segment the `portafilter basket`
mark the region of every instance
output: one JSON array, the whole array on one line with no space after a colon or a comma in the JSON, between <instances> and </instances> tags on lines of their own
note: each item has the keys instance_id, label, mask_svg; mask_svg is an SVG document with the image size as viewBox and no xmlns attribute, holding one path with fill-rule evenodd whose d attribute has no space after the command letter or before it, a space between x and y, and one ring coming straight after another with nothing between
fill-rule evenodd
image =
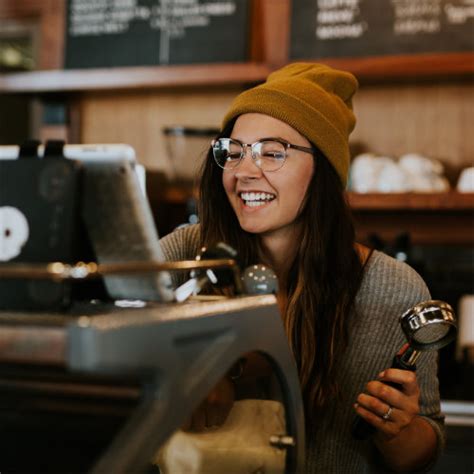
<instances>
[{"instance_id":1,"label":"portafilter basket","mask_svg":"<svg viewBox=\"0 0 474 474\"><path fill-rule=\"evenodd\" d=\"M453 309L448 303L438 300L430 300L418 304L406 311L400 318L401 327L407 339L407 341L413 349L421 351L430 350L437 350L447 345L456 338L457 330L457 326Z\"/></svg>"}]
</instances>

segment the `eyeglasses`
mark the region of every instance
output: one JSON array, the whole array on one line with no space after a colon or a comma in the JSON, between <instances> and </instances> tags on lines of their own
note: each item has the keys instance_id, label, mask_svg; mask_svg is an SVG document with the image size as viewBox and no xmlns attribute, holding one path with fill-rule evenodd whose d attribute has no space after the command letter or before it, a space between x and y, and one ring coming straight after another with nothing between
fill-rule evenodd
<instances>
[{"instance_id":1,"label":"eyeglasses","mask_svg":"<svg viewBox=\"0 0 474 474\"><path fill-rule=\"evenodd\" d=\"M214 159L218 166L224 169L225 171L237 168L245 156L248 146L251 150L251 155L254 162L262 171L278 171L283 165L287 157L287 150L291 148L308 153L313 154L314 149L292 144L277 138L268 138L262 139L252 144L246 144L234 139L228 138L221 138L212 141L212 150Z\"/></svg>"}]
</instances>

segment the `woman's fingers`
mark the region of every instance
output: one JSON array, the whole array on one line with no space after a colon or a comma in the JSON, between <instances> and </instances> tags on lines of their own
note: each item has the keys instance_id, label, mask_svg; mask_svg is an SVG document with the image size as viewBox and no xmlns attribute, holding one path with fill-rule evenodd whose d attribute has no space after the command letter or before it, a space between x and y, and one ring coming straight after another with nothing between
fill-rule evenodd
<instances>
[{"instance_id":1,"label":"woman's fingers","mask_svg":"<svg viewBox=\"0 0 474 474\"><path fill-rule=\"evenodd\" d=\"M387 382L395 383L401 386L402 391L408 396L413 395L417 395L419 391L419 388L417 380L416 373L412 371L390 368L380 373L378 377L380 381Z\"/></svg>"},{"instance_id":2,"label":"woman's fingers","mask_svg":"<svg viewBox=\"0 0 474 474\"><path fill-rule=\"evenodd\" d=\"M370 381L366 387L366 393L359 394L355 408L356 412L364 419L371 424L378 430L388 436L395 436L408 425L419 412L419 388L415 373L408 371L397 369L387 369L379 375L379 380Z\"/></svg>"},{"instance_id":3,"label":"woman's fingers","mask_svg":"<svg viewBox=\"0 0 474 474\"><path fill-rule=\"evenodd\" d=\"M370 412L379 418L383 418L383 416L389 414L389 419L393 420L396 415L396 410L393 405L391 405L383 401L376 397L363 393L357 398L357 404L365 410Z\"/></svg>"},{"instance_id":4,"label":"woman's fingers","mask_svg":"<svg viewBox=\"0 0 474 474\"><path fill-rule=\"evenodd\" d=\"M416 373L409 371L397 369L388 369L379 374L379 380L369 382L366 387L367 393L387 403L388 405L402 409L412 410L418 410L419 387L417 382Z\"/></svg>"},{"instance_id":5,"label":"woman's fingers","mask_svg":"<svg viewBox=\"0 0 474 474\"><path fill-rule=\"evenodd\" d=\"M378 381L372 381L367 384L366 389L366 393L370 395L378 400L385 405L396 407L403 405L405 399L405 395L400 391L400 387L396 388L389 385L385 383Z\"/></svg>"},{"instance_id":6,"label":"woman's fingers","mask_svg":"<svg viewBox=\"0 0 474 474\"><path fill-rule=\"evenodd\" d=\"M388 420L383 419L380 415L366 408L362 405L359 402L354 405L355 410L359 416L375 427L379 431L390 437L396 435L399 431L398 425L395 419L397 415L396 410L392 409L392 411Z\"/></svg>"}]
</instances>

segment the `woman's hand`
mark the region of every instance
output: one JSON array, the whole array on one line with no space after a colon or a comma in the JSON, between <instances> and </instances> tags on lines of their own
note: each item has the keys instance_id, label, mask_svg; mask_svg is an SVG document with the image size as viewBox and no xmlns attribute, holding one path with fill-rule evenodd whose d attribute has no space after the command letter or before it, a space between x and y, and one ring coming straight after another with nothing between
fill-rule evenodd
<instances>
[{"instance_id":1,"label":"woman's hand","mask_svg":"<svg viewBox=\"0 0 474 474\"><path fill-rule=\"evenodd\" d=\"M194 411L190 419L182 428L184 431L193 431L197 432L222 425L225 421L234 403L234 386L231 380L227 377L223 377L212 390L205 399Z\"/></svg>"},{"instance_id":2,"label":"woman's hand","mask_svg":"<svg viewBox=\"0 0 474 474\"><path fill-rule=\"evenodd\" d=\"M359 395L355 407L356 413L377 429L376 436L380 441L385 442L397 437L404 429L412 423L419 413L419 403L420 391L415 372L390 368L379 374L378 379L367 383L366 392ZM390 382L398 385L397 389L382 382Z\"/></svg>"}]
</instances>

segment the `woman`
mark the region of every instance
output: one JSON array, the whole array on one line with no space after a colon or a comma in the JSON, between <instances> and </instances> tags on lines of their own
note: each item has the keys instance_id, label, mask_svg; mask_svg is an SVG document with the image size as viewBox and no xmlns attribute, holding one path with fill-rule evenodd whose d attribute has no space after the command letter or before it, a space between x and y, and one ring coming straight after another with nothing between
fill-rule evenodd
<instances>
[{"instance_id":1,"label":"woman","mask_svg":"<svg viewBox=\"0 0 474 474\"><path fill-rule=\"evenodd\" d=\"M350 161L348 137L356 124L351 101L358 84L351 74L317 64L295 63L271 74L265 83L242 93L234 101L224 119L222 133L214 142L203 167L200 185L200 224L177 231L162 240L164 255L173 260L194 258L200 246L223 241L236 248L243 266L262 261L272 267L279 278L278 304L298 369L305 408L307 437L307 472L341 473L398 470L410 471L430 467L443 445L442 417L440 413L435 354L423 354L417 374L389 368L394 354L405 341L397 320L408 308L429 298L428 290L419 276L409 267L379 252L372 252L354 242L354 229L344 195ZM375 435L366 443L351 438L351 426L356 413L376 428ZM396 382L401 388L394 388L382 382Z\"/></svg>"}]
</instances>

